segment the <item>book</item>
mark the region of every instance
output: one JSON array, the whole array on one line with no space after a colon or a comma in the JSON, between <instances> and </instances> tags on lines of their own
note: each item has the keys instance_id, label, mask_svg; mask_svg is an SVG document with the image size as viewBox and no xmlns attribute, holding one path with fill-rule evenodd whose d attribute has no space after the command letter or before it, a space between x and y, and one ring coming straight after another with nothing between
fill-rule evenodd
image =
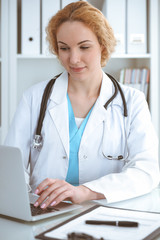
<instances>
[{"instance_id":1,"label":"book","mask_svg":"<svg viewBox=\"0 0 160 240\"><path fill-rule=\"evenodd\" d=\"M136 88L137 89L141 91L145 94L145 98L148 99L149 89L149 88L150 70L147 68L137 69L139 68L130 69L132 68L127 68L125 69L121 69L120 74L119 81L124 84L130 87Z\"/></svg>"}]
</instances>

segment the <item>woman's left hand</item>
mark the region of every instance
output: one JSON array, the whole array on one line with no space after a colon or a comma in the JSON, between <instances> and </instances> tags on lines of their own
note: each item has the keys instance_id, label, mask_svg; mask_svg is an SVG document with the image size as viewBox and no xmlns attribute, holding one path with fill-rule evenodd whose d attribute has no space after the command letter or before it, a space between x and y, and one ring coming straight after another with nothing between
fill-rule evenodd
<instances>
[{"instance_id":1,"label":"woman's left hand","mask_svg":"<svg viewBox=\"0 0 160 240\"><path fill-rule=\"evenodd\" d=\"M44 209L50 206L55 206L59 203L64 200L69 200L74 203L79 204L87 200L100 199L104 198L104 195L99 193L94 192L88 188L82 185L78 186L74 186L68 183L65 180L53 179L48 178L46 179L40 183L35 192L36 194L40 195L40 196L33 206L42 206L40 207Z\"/></svg>"}]
</instances>

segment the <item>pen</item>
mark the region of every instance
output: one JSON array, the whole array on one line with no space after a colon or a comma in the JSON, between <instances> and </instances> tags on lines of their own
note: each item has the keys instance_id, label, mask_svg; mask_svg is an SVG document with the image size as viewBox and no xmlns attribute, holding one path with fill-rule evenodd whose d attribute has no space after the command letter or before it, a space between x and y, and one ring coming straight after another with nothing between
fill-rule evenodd
<instances>
[{"instance_id":1,"label":"pen","mask_svg":"<svg viewBox=\"0 0 160 240\"><path fill-rule=\"evenodd\" d=\"M107 221L91 220L86 220L85 222L86 224L101 225L109 225L113 226L126 227L138 227L138 222L130 221Z\"/></svg>"}]
</instances>

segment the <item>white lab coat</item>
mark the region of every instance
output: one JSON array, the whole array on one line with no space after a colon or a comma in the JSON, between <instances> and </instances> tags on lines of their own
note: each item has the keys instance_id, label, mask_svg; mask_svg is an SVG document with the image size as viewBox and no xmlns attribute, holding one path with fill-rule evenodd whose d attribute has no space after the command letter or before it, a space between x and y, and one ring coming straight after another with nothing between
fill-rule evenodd
<instances>
[{"instance_id":1,"label":"white lab coat","mask_svg":"<svg viewBox=\"0 0 160 240\"><path fill-rule=\"evenodd\" d=\"M152 124L147 104L145 100L144 94L137 90L121 85L126 99L128 110L128 117L124 119L123 112L123 105L120 93L116 97L105 110L104 105L114 92L114 85L104 72L100 94L93 108L82 137L79 150L79 183L84 185L94 191L104 194L108 202L118 201L138 196L147 193L156 187L159 182L158 147L158 142ZM69 133L68 110L67 97L68 75L65 71L56 81L49 99L42 130L43 142L43 146L40 152L31 148L32 140L34 136L39 114L41 100L44 89L48 81L42 82L32 87L24 93L21 101L19 105L5 142L6 145L16 146L20 148L23 154L24 166L27 170L30 158L30 184L33 191L41 181L47 178L52 178L65 179L67 174L69 158ZM128 159L124 160L108 160L105 156L109 155L114 156L122 155Z\"/></svg>"}]
</instances>

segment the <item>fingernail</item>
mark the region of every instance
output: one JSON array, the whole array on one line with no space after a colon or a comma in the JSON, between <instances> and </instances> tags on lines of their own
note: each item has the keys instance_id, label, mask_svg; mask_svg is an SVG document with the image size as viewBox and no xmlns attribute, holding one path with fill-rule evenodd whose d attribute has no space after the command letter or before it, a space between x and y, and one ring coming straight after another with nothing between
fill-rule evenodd
<instances>
[{"instance_id":1,"label":"fingernail","mask_svg":"<svg viewBox=\"0 0 160 240\"><path fill-rule=\"evenodd\" d=\"M37 188L35 191L35 194L38 194L39 192L39 190Z\"/></svg>"},{"instance_id":2,"label":"fingernail","mask_svg":"<svg viewBox=\"0 0 160 240\"><path fill-rule=\"evenodd\" d=\"M44 202L41 206L42 209L46 207L46 204Z\"/></svg>"},{"instance_id":3,"label":"fingernail","mask_svg":"<svg viewBox=\"0 0 160 240\"><path fill-rule=\"evenodd\" d=\"M34 206L37 207L39 205L38 202L35 202Z\"/></svg>"},{"instance_id":4,"label":"fingernail","mask_svg":"<svg viewBox=\"0 0 160 240\"><path fill-rule=\"evenodd\" d=\"M56 203L56 201L54 201L49 205L54 206Z\"/></svg>"}]
</instances>

